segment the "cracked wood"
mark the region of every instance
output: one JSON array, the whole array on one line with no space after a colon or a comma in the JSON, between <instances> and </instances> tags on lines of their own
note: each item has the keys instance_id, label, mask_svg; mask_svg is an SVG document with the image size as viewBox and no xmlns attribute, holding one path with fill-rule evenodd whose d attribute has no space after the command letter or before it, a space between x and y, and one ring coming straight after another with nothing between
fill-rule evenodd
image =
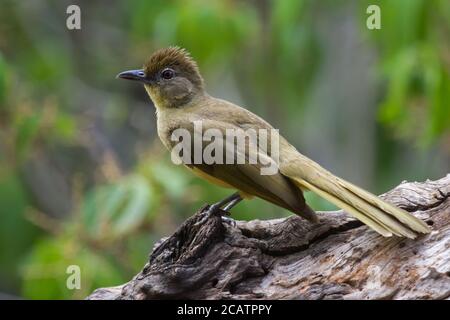
<instances>
[{"instance_id":1,"label":"cracked wood","mask_svg":"<svg viewBox=\"0 0 450 320\"><path fill-rule=\"evenodd\" d=\"M156 244L148 262L140 272L129 282L120 286L95 290L87 299L304 299L450 299L450 174L442 179L420 183L403 183L381 197L405 209L428 223L433 229L432 233L414 240L382 237L341 211L319 212L320 223L311 224L297 216L270 220L237 221L236 225L223 224L221 218L213 216L208 219L202 219L201 210L184 222L172 236L162 239Z\"/></svg>"}]
</instances>

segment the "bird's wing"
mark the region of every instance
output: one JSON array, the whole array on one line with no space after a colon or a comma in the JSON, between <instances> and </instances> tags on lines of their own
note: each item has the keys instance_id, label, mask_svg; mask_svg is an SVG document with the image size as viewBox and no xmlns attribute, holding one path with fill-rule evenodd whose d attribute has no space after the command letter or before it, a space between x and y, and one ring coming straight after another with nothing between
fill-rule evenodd
<instances>
[{"instance_id":1,"label":"bird's wing","mask_svg":"<svg viewBox=\"0 0 450 320\"><path fill-rule=\"evenodd\" d=\"M281 174L276 166L275 174L265 175L262 174L262 168L267 167L270 160L273 166L275 161L269 157L266 153L251 145L247 138L244 150L238 150L234 140L227 139L226 134L226 129L239 129L239 127L226 122L207 119L202 119L202 128L204 134L209 128L214 129L221 133L221 135L214 136L214 143L218 146L222 146L222 162L206 163L202 157L201 162L195 161L194 140L196 134L193 123L186 123L177 129L184 129L190 132L190 157L188 163L186 163L187 158L180 157L184 159L183 163L190 168L199 171L247 194L256 196L292 211L300 215L309 220L315 221L316 218L313 212L306 206L304 198L301 191L288 179ZM206 148L211 148L211 142L198 137L196 141L201 141L202 155ZM244 163L238 162L239 155L241 156ZM226 159L232 160L232 163L226 164Z\"/></svg>"}]
</instances>

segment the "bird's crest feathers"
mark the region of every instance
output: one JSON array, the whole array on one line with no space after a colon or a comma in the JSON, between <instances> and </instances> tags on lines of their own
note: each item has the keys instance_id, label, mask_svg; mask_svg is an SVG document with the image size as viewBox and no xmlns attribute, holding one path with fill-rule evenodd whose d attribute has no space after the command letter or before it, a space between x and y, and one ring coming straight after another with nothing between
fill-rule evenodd
<instances>
[{"instance_id":1,"label":"bird's crest feathers","mask_svg":"<svg viewBox=\"0 0 450 320\"><path fill-rule=\"evenodd\" d=\"M172 46L170 47L161 49L153 53L144 65L144 70L147 75L151 75L155 74L168 67L177 69L181 72L185 74L190 75L191 79L194 83L198 85L203 86L203 80L199 72L199 69L196 62L193 59L187 50L184 49L177 46Z\"/></svg>"}]
</instances>

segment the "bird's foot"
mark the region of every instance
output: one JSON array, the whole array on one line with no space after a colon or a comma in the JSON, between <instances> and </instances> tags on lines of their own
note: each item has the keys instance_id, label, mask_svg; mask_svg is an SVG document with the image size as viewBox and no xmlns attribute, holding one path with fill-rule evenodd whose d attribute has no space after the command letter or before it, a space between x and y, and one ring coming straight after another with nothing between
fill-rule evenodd
<instances>
[{"instance_id":1,"label":"bird's foot","mask_svg":"<svg viewBox=\"0 0 450 320\"><path fill-rule=\"evenodd\" d=\"M236 227L237 226L236 222L237 221L232 218L228 216L230 214L227 212L229 214L225 215L221 216L222 222L232 227Z\"/></svg>"},{"instance_id":2,"label":"bird's foot","mask_svg":"<svg viewBox=\"0 0 450 320\"><path fill-rule=\"evenodd\" d=\"M230 217L228 217L232 214L228 211L223 210L220 206L220 204L216 203L217 204L210 205L206 210L202 212L200 220L195 224L197 225L202 224L208 220L212 215L220 216L222 220L222 222L231 226L234 227L236 226L236 221Z\"/></svg>"},{"instance_id":3,"label":"bird's foot","mask_svg":"<svg viewBox=\"0 0 450 320\"><path fill-rule=\"evenodd\" d=\"M207 219L213 215L222 216L225 214L227 214L227 212L223 211L220 206L220 205L216 203L209 206L208 208L204 213Z\"/></svg>"},{"instance_id":4,"label":"bird's foot","mask_svg":"<svg viewBox=\"0 0 450 320\"><path fill-rule=\"evenodd\" d=\"M222 210L218 204L212 204L214 205L209 205L206 210L205 210L201 213L201 217L197 223L195 225L202 224L208 220L212 215L222 216L228 214L228 213Z\"/></svg>"}]
</instances>

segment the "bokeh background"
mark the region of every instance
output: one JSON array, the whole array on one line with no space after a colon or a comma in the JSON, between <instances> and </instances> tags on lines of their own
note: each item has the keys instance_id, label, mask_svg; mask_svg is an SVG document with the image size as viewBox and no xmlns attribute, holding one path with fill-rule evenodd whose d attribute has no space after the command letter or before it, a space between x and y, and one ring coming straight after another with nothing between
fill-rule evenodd
<instances>
[{"instance_id":1,"label":"bokeh background","mask_svg":"<svg viewBox=\"0 0 450 320\"><path fill-rule=\"evenodd\" d=\"M268 120L301 151L335 173L376 193L383 193L403 181L434 179L444 176L450 170L450 0L318 1L307 0L145 1L26 1L0 0L0 298L57 299L83 298L97 287L118 285L130 279L144 264L155 241L169 234L204 203L216 201L231 192L200 181L183 168L174 166L156 135L154 108L141 85L114 79L117 72L140 67L153 50L170 45L184 46L197 59L211 94L245 106ZM264 219L285 216L289 213L262 201L252 200L232 209L235 219ZM66 289L66 267L80 265L82 275L81 290ZM68 30L66 8L71 3L81 7L81 30ZM368 30L366 9L372 3L381 7L381 30ZM315 209L331 209L330 205L311 195L306 195Z\"/></svg>"}]
</instances>

